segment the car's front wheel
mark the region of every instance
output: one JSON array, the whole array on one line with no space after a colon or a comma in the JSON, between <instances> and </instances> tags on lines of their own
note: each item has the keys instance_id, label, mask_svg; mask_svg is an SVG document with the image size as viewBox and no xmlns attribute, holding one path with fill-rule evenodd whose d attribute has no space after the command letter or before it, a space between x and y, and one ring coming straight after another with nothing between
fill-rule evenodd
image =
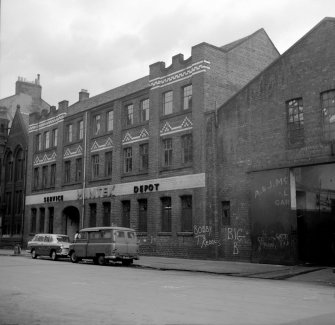
<instances>
[{"instance_id":1,"label":"car's front wheel","mask_svg":"<svg viewBox=\"0 0 335 325\"><path fill-rule=\"evenodd\" d=\"M105 257L101 255L97 258L97 263L100 265L105 265L106 263Z\"/></svg>"},{"instance_id":2,"label":"car's front wheel","mask_svg":"<svg viewBox=\"0 0 335 325\"><path fill-rule=\"evenodd\" d=\"M57 260L57 256L56 251L53 250L51 253L51 258L54 262L55 261Z\"/></svg>"},{"instance_id":3,"label":"car's front wheel","mask_svg":"<svg viewBox=\"0 0 335 325\"><path fill-rule=\"evenodd\" d=\"M31 251L31 255L32 259L36 259L37 257L36 250L34 249Z\"/></svg>"},{"instance_id":4,"label":"car's front wheel","mask_svg":"<svg viewBox=\"0 0 335 325\"><path fill-rule=\"evenodd\" d=\"M70 256L71 262L74 263L78 263L79 260L75 252L72 252Z\"/></svg>"}]
</instances>

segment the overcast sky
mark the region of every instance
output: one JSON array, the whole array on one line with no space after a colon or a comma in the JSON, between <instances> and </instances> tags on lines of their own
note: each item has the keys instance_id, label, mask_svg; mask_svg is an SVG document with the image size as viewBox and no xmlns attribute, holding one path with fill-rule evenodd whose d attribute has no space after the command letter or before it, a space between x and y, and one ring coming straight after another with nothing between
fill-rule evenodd
<instances>
[{"instance_id":1,"label":"overcast sky","mask_svg":"<svg viewBox=\"0 0 335 325\"><path fill-rule=\"evenodd\" d=\"M185 59L190 56L192 46L205 41L218 47L250 34L261 28L265 29L280 53L284 52L325 17L335 17L335 0L151 0L1 0L0 99L14 94L16 81L19 75L32 82L40 73L43 99L51 105L57 106L58 102L65 99L72 104L78 100L78 92L85 88L93 96L149 74L149 65L158 61L163 61L170 65L172 56L180 53L184 54Z\"/></svg>"}]
</instances>

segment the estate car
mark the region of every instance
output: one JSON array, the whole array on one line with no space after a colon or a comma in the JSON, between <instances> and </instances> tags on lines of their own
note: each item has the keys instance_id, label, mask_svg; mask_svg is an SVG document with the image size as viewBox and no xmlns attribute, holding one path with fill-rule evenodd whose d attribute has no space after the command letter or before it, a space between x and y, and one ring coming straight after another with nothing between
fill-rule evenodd
<instances>
[{"instance_id":1,"label":"estate car","mask_svg":"<svg viewBox=\"0 0 335 325\"><path fill-rule=\"evenodd\" d=\"M52 260L56 260L59 257L68 257L69 248L70 242L69 236L61 234L36 234L32 239L32 240L28 242L27 249L33 259L35 259L39 256L49 256Z\"/></svg>"}]
</instances>

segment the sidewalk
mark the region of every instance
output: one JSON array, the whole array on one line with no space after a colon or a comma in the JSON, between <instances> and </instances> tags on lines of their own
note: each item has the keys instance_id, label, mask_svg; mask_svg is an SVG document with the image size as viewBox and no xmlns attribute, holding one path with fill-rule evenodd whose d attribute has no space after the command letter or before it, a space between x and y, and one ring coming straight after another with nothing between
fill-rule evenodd
<instances>
[{"instance_id":1,"label":"sidewalk","mask_svg":"<svg viewBox=\"0 0 335 325\"><path fill-rule=\"evenodd\" d=\"M312 266L300 266L302 265L291 266L267 264L262 264L227 261L205 260L199 260L149 256L141 256L139 261L134 261L134 265L138 267L162 270L172 270L177 271L200 272L221 275L241 277L281 280L299 281L306 282L314 282L327 285L335 285L335 274L332 267ZM24 249L19 255L14 254L14 250L0 249L0 256L31 257Z\"/></svg>"}]
</instances>

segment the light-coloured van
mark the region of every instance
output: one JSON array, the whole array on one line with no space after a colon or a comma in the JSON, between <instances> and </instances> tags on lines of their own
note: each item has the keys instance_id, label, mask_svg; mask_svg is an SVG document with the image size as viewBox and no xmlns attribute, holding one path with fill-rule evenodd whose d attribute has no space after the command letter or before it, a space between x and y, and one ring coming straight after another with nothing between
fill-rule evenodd
<instances>
[{"instance_id":1,"label":"light-coloured van","mask_svg":"<svg viewBox=\"0 0 335 325\"><path fill-rule=\"evenodd\" d=\"M72 262L75 263L83 259L92 259L95 264L103 265L111 261L115 262L120 261L125 265L129 265L133 263L133 260L139 260L139 247L135 230L129 228L119 227L93 227L91 228L85 228L80 230L75 242L70 245L69 251L69 255Z\"/></svg>"}]
</instances>

